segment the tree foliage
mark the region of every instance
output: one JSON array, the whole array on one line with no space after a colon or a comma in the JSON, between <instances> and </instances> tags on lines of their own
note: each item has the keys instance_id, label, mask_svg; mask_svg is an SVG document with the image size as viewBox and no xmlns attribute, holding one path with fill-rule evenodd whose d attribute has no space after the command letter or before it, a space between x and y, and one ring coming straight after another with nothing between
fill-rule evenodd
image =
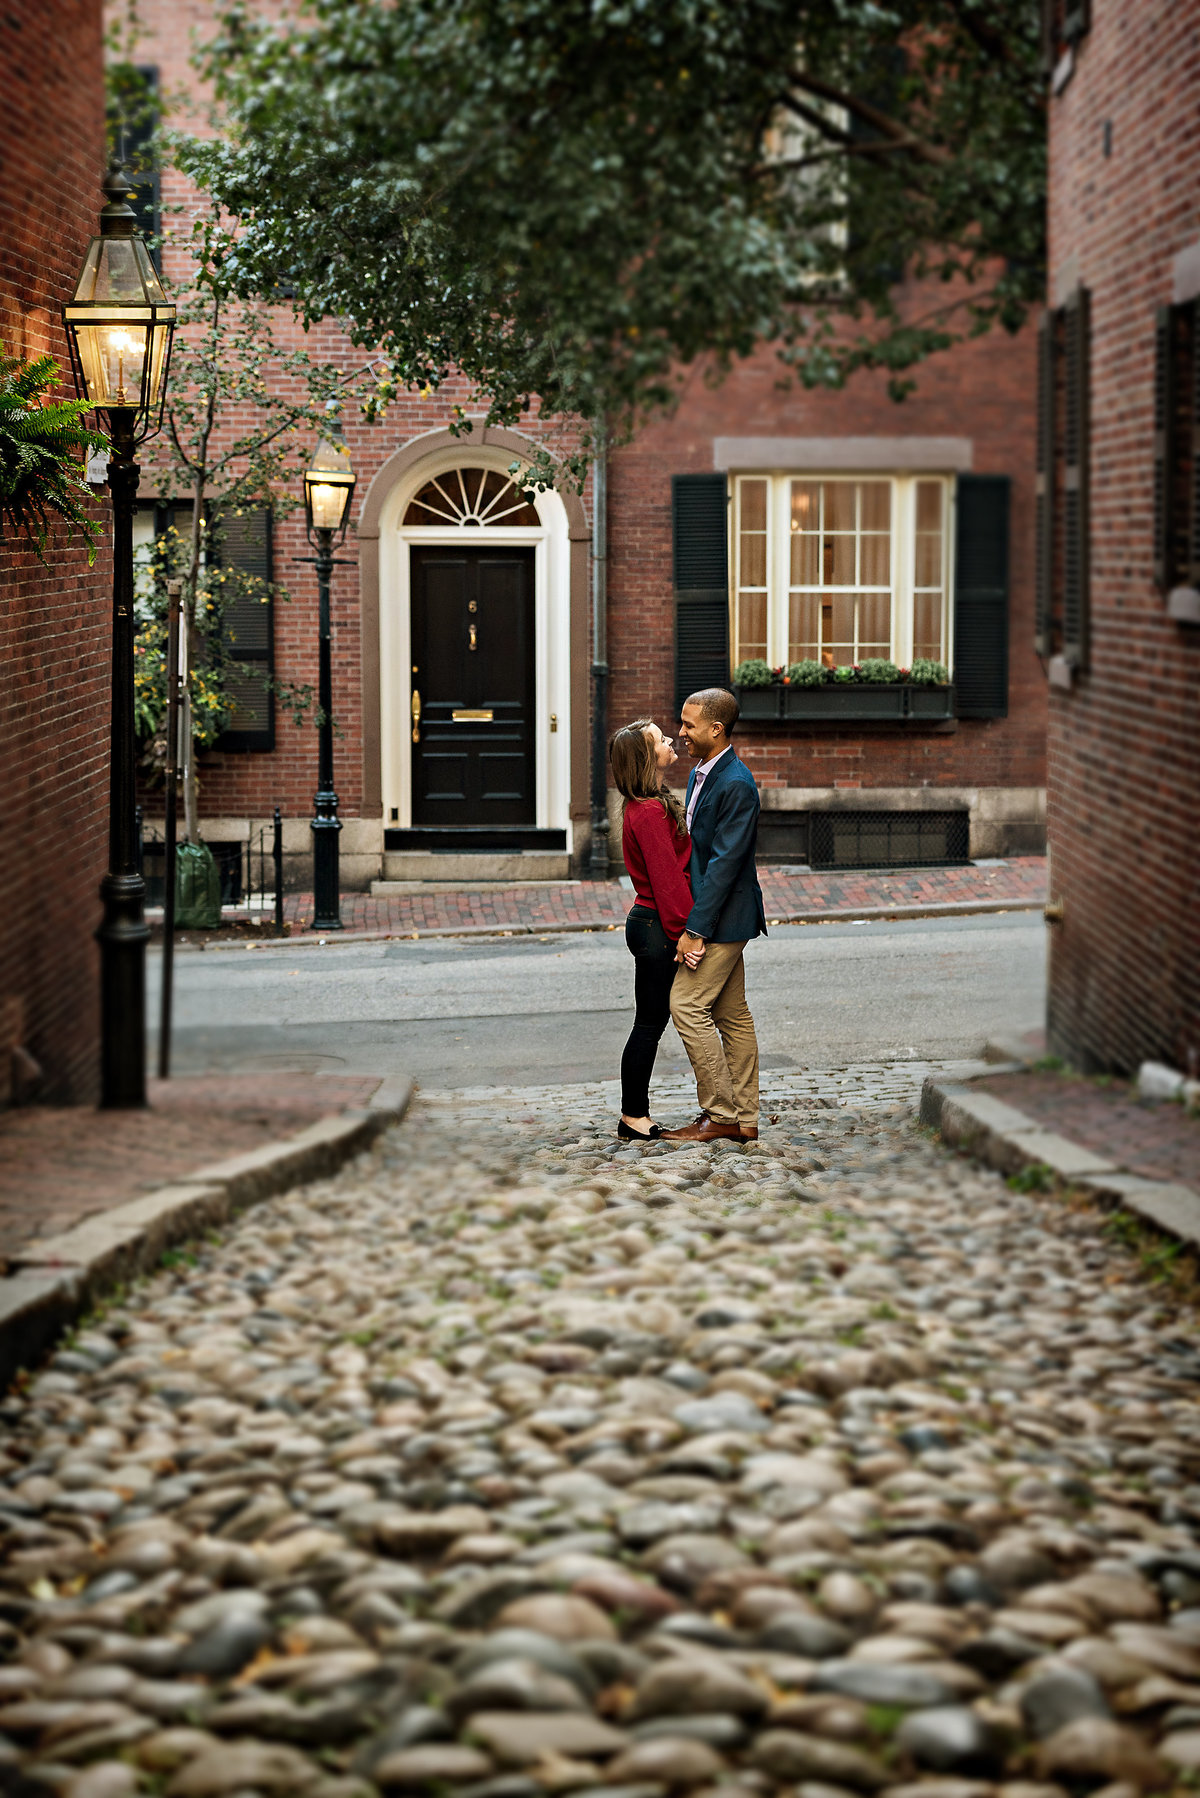
<instances>
[{"instance_id":1,"label":"tree foliage","mask_svg":"<svg viewBox=\"0 0 1200 1798\"><path fill-rule=\"evenodd\" d=\"M206 206L169 234L174 244L165 283L178 311L163 431L143 449L142 495L176 505L177 523L157 538L141 583L137 704L142 731L154 734L165 711L167 582L174 576L182 579L186 654L184 796L187 835L194 837L197 817L197 770L193 750L212 746L230 722L233 682L258 670L242 661L231 620L235 608L288 600L287 588L236 566L226 550L234 518L260 508L280 520L298 504L292 493L319 433L337 434L337 418L346 395L368 371L349 371L311 357L306 350L281 348L275 337L276 308L234 294L228 276L236 261L237 225L216 206ZM312 707L311 689L275 679L275 693L298 724Z\"/></svg>"},{"instance_id":2,"label":"tree foliage","mask_svg":"<svg viewBox=\"0 0 1200 1798\"><path fill-rule=\"evenodd\" d=\"M243 222L225 274L242 291L269 292L285 270L306 321L338 314L360 342L380 345L393 361L393 386L438 386L457 367L496 423L514 423L538 396L544 412L607 421L617 432L674 398L681 368L702 357L714 375L768 339L804 383L837 385L861 365L886 367L901 398L921 357L996 324L1015 331L1042 290L1043 104L1033 0L393 0L314 0L294 18L259 17L247 0L228 11L203 61L222 107L223 135L179 146L187 170ZM923 312L900 300L903 276L926 283Z\"/></svg>"}]
</instances>

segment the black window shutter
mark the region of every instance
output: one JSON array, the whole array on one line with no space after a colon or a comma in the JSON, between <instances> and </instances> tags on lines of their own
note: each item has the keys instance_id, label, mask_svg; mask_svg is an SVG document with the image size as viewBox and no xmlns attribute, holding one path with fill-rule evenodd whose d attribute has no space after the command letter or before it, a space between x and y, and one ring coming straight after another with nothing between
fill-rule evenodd
<instances>
[{"instance_id":1,"label":"black window shutter","mask_svg":"<svg viewBox=\"0 0 1200 1798\"><path fill-rule=\"evenodd\" d=\"M994 718L1008 715L1009 547L1010 482L1007 476L962 474L957 478L954 673L957 715L962 718Z\"/></svg>"},{"instance_id":2,"label":"black window shutter","mask_svg":"<svg viewBox=\"0 0 1200 1798\"><path fill-rule=\"evenodd\" d=\"M672 478L672 523L674 583L676 612L675 671L676 705L680 706L693 691L729 684L728 500L726 477L722 473L677 475Z\"/></svg>"},{"instance_id":3,"label":"black window shutter","mask_svg":"<svg viewBox=\"0 0 1200 1798\"><path fill-rule=\"evenodd\" d=\"M1173 466L1172 443L1176 401L1174 392L1173 319L1171 306L1161 306L1156 311L1154 344L1153 429L1153 579L1160 590L1166 592L1172 583L1172 506Z\"/></svg>"},{"instance_id":4,"label":"black window shutter","mask_svg":"<svg viewBox=\"0 0 1200 1798\"><path fill-rule=\"evenodd\" d=\"M1190 465L1188 471L1188 583L1194 588L1200 588L1200 299L1190 303L1188 314L1190 365L1189 418Z\"/></svg>"},{"instance_id":5,"label":"black window shutter","mask_svg":"<svg viewBox=\"0 0 1200 1798\"><path fill-rule=\"evenodd\" d=\"M1064 309L1064 478L1063 653L1072 667L1082 670L1088 667L1089 635L1089 531L1088 514L1090 343L1088 290L1080 285L1071 294Z\"/></svg>"},{"instance_id":6,"label":"black window shutter","mask_svg":"<svg viewBox=\"0 0 1200 1798\"><path fill-rule=\"evenodd\" d=\"M1055 430L1056 339L1056 314L1048 309L1042 316L1039 328L1037 402L1037 462L1035 512L1035 645L1038 656L1048 657L1052 650L1054 558L1055 551L1054 532L1056 489Z\"/></svg>"},{"instance_id":7,"label":"black window shutter","mask_svg":"<svg viewBox=\"0 0 1200 1798\"><path fill-rule=\"evenodd\" d=\"M1061 35L1061 20L1062 0L1041 0L1041 60L1043 72L1047 79L1053 74Z\"/></svg>"},{"instance_id":8,"label":"black window shutter","mask_svg":"<svg viewBox=\"0 0 1200 1798\"><path fill-rule=\"evenodd\" d=\"M223 646L226 656L241 667L230 671L225 682L234 704L230 723L216 747L230 752L269 751L275 747L275 707L271 679L273 675L273 599L257 585L229 601L222 618ZM269 508L259 507L224 514L216 521L209 560L238 571L268 586L272 579L272 517Z\"/></svg>"}]
</instances>

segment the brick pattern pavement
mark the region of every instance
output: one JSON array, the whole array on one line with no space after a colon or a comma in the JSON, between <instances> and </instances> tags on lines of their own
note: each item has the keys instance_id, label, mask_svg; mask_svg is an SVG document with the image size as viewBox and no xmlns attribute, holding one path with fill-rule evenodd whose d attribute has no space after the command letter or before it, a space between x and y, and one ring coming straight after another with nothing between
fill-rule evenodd
<instances>
[{"instance_id":1,"label":"brick pattern pavement","mask_svg":"<svg viewBox=\"0 0 1200 1798\"><path fill-rule=\"evenodd\" d=\"M1174 1103L1151 1103L1138 1099L1130 1082L1113 1078L1100 1081L1071 1073L1031 1070L974 1080L972 1091L989 1093L1063 1136L1101 1154L1129 1173L1170 1183L1178 1183L1200 1189L1200 1118Z\"/></svg>"},{"instance_id":2,"label":"brick pattern pavement","mask_svg":"<svg viewBox=\"0 0 1200 1798\"><path fill-rule=\"evenodd\" d=\"M149 1082L149 1108L143 1111L102 1111L87 1107L34 1107L0 1112L0 1275L6 1271L8 1257L35 1238L56 1235L82 1222L85 1218L177 1180L219 1160L275 1142L334 1112L366 1103L379 1084L379 1077L280 1074L235 1078L214 1076Z\"/></svg>"},{"instance_id":3,"label":"brick pattern pavement","mask_svg":"<svg viewBox=\"0 0 1200 1798\"><path fill-rule=\"evenodd\" d=\"M341 913L346 930L403 934L422 929L507 928L552 929L565 926L622 924L633 900L630 891L616 882L579 881L530 886L499 886L484 890L450 890L400 894L377 898L365 893L344 893ZM811 911L967 903L1040 902L1045 896L1046 864L1042 855L1010 859L1001 865L819 874L775 868L759 870L768 919L780 919ZM311 893L288 894L284 913L293 930L309 929L313 906Z\"/></svg>"}]
</instances>

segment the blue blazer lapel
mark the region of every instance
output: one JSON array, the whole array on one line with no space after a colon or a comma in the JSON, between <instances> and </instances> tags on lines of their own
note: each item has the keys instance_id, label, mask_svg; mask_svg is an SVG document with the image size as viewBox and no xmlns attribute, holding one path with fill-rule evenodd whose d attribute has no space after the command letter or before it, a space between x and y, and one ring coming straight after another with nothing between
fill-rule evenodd
<instances>
[{"instance_id":1,"label":"blue blazer lapel","mask_svg":"<svg viewBox=\"0 0 1200 1798\"><path fill-rule=\"evenodd\" d=\"M706 799L720 781L726 777L729 769L733 764L734 758L733 753L729 752L721 757L712 769L708 772L702 785L693 820L705 803ZM694 784L697 770L693 769L691 779Z\"/></svg>"}]
</instances>

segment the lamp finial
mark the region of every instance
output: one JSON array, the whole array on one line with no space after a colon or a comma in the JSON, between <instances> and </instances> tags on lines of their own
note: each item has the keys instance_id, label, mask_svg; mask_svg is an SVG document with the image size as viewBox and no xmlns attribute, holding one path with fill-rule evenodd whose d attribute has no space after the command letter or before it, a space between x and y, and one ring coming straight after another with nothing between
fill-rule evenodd
<instances>
[{"instance_id":1,"label":"lamp finial","mask_svg":"<svg viewBox=\"0 0 1200 1798\"><path fill-rule=\"evenodd\" d=\"M137 217L128 201L128 195L134 184L121 159L114 154L101 185L107 201L100 214L100 227L102 236L132 236L138 233Z\"/></svg>"}]
</instances>

